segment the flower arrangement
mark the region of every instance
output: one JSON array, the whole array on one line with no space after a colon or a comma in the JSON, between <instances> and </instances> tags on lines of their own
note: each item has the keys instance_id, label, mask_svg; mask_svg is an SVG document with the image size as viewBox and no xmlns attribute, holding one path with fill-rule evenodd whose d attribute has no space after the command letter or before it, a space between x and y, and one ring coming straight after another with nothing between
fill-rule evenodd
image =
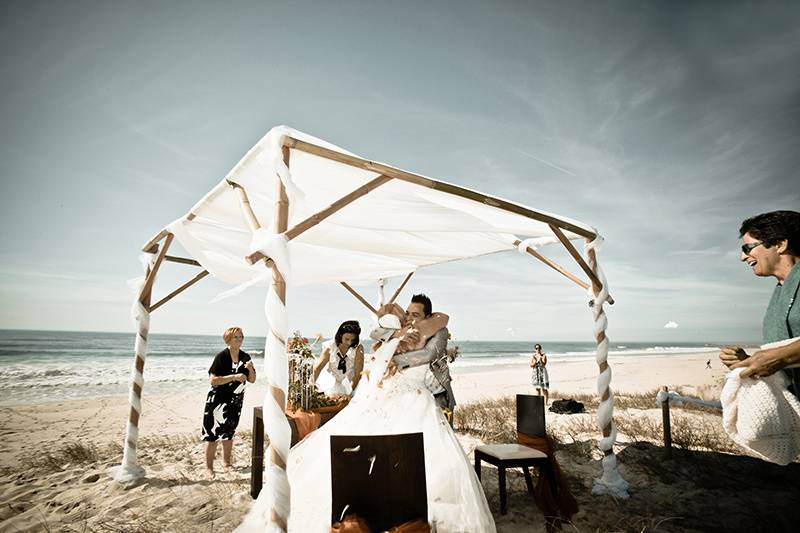
<instances>
[{"instance_id":1,"label":"flower arrangement","mask_svg":"<svg viewBox=\"0 0 800 533\"><path fill-rule=\"evenodd\" d=\"M289 408L294 410L301 409L305 410L336 405L336 402L317 390L313 380L313 373L315 361L315 357L311 348L312 344L309 339L302 336L299 331L295 331L292 336L287 342L287 348L289 360L289 382L287 403Z\"/></svg>"}]
</instances>

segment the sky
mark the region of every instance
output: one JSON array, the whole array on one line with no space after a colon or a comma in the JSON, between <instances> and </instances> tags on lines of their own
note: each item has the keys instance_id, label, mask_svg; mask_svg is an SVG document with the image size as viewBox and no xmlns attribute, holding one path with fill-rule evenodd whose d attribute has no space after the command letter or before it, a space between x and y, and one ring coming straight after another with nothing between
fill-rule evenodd
<instances>
[{"instance_id":1,"label":"sky","mask_svg":"<svg viewBox=\"0 0 800 533\"><path fill-rule=\"evenodd\" d=\"M738 259L738 226L744 218L765 211L800 208L800 4L793 2L361 1L139 2L6 0L0 4L0 228L0 328L132 332L129 280L142 274L138 258L142 244L166 224L186 213L272 127L283 123L369 158L585 222L597 228L606 240L600 254L616 304L607 309L611 341L704 342L759 342L761 319L776 280L756 277ZM419 270L399 300L421 290L451 317L450 329L457 340L590 341L593 333L587 293L529 257L508 253ZM214 304L210 301L229 286L207 278L152 314L151 332L217 334L236 323L252 336L266 333L262 288ZM306 334L331 336L340 322L354 317L367 327L370 315L338 285L294 289L288 296L291 326ZM194 275L194 268L168 263L157 281L155 295L165 294ZM562 249L551 247L540 250L574 272L579 270ZM376 288L363 287L366 297L375 301Z\"/></svg>"}]
</instances>

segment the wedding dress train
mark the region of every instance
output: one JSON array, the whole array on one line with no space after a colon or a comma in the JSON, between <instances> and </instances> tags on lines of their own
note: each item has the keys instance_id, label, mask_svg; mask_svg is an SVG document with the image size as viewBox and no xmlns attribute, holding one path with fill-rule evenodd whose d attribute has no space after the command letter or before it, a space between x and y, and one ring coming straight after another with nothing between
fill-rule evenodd
<instances>
[{"instance_id":1,"label":"wedding dress train","mask_svg":"<svg viewBox=\"0 0 800 533\"><path fill-rule=\"evenodd\" d=\"M365 366L368 370L349 405L325 425L313 432L289 451L288 476L291 488L290 533L326 533L330 531L331 501L330 435L378 435L423 432L429 521L438 533L494 533L496 529L481 484L455 435L431 394L423 385L426 365L405 370L380 383L380 379L398 344L396 339L385 344L375 353L366 357ZM268 510L267 490L263 490L237 532L263 531Z\"/></svg>"}]
</instances>

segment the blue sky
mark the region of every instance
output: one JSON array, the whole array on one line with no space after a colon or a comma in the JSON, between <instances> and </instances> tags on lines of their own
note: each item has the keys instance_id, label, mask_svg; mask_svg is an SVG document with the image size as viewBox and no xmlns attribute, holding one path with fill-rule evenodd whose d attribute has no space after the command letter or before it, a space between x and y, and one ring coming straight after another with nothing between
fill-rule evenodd
<instances>
[{"instance_id":1,"label":"blue sky","mask_svg":"<svg viewBox=\"0 0 800 533\"><path fill-rule=\"evenodd\" d=\"M774 281L755 278L737 259L740 220L761 211L800 208L797 173L800 162L800 5L790 2L175 2L4 2L0 5L0 152L2 246L0 250L0 328L129 331L130 292L125 281L140 274L137 256L141 245L162 226L189 210L272 125L287 124L367 157L591 223L608 239L601 255L617 304L609 309L611 340L758 341L761 318ZM507 253L419 271L407 290L428 292L436 307L451 314L453 335L461 339L591 340L591 324L584 291L529 258ZM210 305L211 298L228 287L208 278L152 315L155 332L216 333L235 322L253 335L265 332L261 289ZM343 319L369 317L340 286L295 290L288 297L293 328L330 335ZM167 292L193 275L192 268L168 265L156 286L156 293ZM577 272L567 255L554 247L542 251Z\"/></svg>"}]
</instances>

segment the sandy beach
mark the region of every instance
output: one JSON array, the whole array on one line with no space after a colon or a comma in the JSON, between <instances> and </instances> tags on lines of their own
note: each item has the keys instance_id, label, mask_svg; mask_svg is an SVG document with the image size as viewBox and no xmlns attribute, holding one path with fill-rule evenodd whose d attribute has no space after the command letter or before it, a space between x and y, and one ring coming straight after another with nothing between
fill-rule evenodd
<instances>
[{"instance_id":1,"label":"sandy beach","mask_svg":"<svg viewBox=\"0 0 800 533\"><path fill-rule=\"evenodd\" d=\"M253 407L261 402L260 388L254 385L246 394L244 410L234 448L235 469L220 472L216 481L203 479L203 458L198 429L206 390L202 387L176 395L148 396L145 386L143 417L140 426L140 463L148 470L145 481L128 490L111 480L105 470L119 462L128 406L126 397L118 396L95 399L0 408L3 419L0 459L0 531L39 531L44 529L64 531L227 531L236 525L249 505L249 464ZM711 353L680 355L612 358L613 386L619 398L651 392L663 385L708 398L717 396L725 374ZM548 430L563 445L558 454L582 509L573 519L577 528L590 528L615 518L593 516L591 510L611 498L590 496L591 482L600 472L591 404L584 415L547 415ZM475 405L520 393L530 393L530 371L524 364L456 370L454 374L456 396L465 414ZM496 476L488 466L482 481L500 532L544 531L543 517L526 493L521 476L511 475L509 482L509 514L500 515ZM647 420L658 437L660 414L654 399L642 399L636 408L617 408L615 418L620 426L621 470L632 486L632 499L613 503L621 507L633 504L652 481L623 460L633 446L623 447L631 438L623 433L632 420ZM595 387L596 366L593 361L553 361L549 364L553 399L575 396L589 399ZM457 420L457 431L467 454L490 438ZM719 415L686 411L710 427L719 426ZM656 457L660 444L651 436L649 445ZM748 457L737 457L742 460L764 464ZM713 369L704 368L710 356Z\"/></svg>"}]
</instances>

